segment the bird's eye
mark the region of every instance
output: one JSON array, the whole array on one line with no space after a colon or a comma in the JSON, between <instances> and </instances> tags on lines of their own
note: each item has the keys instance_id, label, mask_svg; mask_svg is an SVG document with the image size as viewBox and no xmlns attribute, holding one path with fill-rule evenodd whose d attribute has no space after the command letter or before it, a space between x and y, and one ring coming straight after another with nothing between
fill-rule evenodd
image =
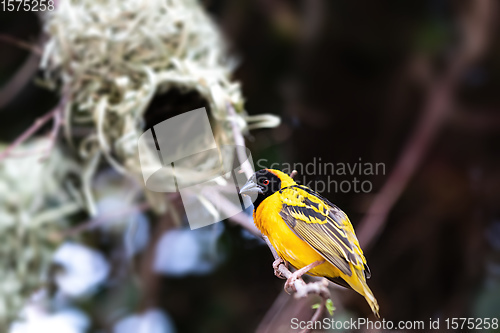
<instances>
[{"instance_id":1,"label":"bird's eye","mask_svg":"<svg viewBox=\"0 0 500 333\"><path fill-rule=\"evenodd\" d=\"M270 181L266 179L265 181L264 179L263 183L262 181L263 185L267 185L271 182Z\"/></svg>"}]
</instances>

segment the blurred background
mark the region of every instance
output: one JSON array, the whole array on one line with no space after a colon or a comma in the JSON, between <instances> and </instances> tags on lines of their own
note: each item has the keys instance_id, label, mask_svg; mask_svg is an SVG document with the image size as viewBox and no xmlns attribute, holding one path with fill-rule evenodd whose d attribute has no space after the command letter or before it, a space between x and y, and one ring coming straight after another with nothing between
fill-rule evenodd
<instances>
[{"instance_id":1,"label":"blurred background","mask_svg":"<svg viewBox=\"0 0 500 333\"><path fill-rule=\"evenodd\" d=\"M361 1L207 1L199 2L229 46L225 54L239 61L230 78L240 83L246 112L251 115L272 114L282 118L279 127L243 131L254 161L269 166L273 163L305 164L319 160L334 163L385 163L385 174L356 176L374 185L370 193L332 191L322 194L349 214L372 272L369 284L379 302L381 318L406 321L468 317L500 317L500 102L500 51L498 18L499 8L495 1ZM52 196L42 205L54 207L67 200L57 188L66 179L77 178L81 156L64 165L64 172L57 166L73 152L61 133L57 139L64 148L49 157L55 172L37 171L38 158L2 157L0 227L5 230L0 252L4 262L0 289L6 300L1 307L3 329L19 332L116 332L289 332L291 317L310 320L317 299L296 300L283 292L283 281L273 276L272 256L265 243L240 226L227 220L192 232L182 220L182 208L176 219L169 209L164 215L138 200L127 201L130 196L145 198L140 180L131 182L103 160L92 182L97 208L94 215L69 205L66 209L71 215L55 228L48 221L21 231L23 211L36 200L23 201L24 196L40 196L40 186L18 189L18 183L39 172ZM37 80L45 74L38 68L48 32L38 12L0 12L0 139L4 150L38 119L59 104L62 84L54 90L45 89ZM168 88L151 99L143 116L145 129L173 115L211 104L198 92ZM373 317L363 298L352 291L333 288L334 318ZM326 174L298 175L302 182L330 181ZM48 121L33 137L50 138L52 126ZM179 198L170 194L154 200L168 200L170 207L180 207ZM25 317L12 325L11 309ZM336 181L352 180L352 175L338 175ZM57 213L46 220L59 219ZM18 267L25 257L28 264Z\"/></svg>"}]
</instances>

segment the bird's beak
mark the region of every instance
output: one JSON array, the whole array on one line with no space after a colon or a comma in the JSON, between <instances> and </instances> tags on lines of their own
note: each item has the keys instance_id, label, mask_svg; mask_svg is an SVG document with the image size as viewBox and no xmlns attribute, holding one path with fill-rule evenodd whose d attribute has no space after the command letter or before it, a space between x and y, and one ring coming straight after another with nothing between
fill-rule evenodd
<instances>
[{"instance_id":1,"label":"bird's beak","mask_svg":"<svg viewBox=\"0 0 500 333\"><path fill-rule=\"evenodd\" d=\"M243 195L244 194L250 196L258 195L259 193L263 193L262 189L257 185L256 181L256 177L254 174L241 189L239 193Z\"/></svg>"}]
</instances>

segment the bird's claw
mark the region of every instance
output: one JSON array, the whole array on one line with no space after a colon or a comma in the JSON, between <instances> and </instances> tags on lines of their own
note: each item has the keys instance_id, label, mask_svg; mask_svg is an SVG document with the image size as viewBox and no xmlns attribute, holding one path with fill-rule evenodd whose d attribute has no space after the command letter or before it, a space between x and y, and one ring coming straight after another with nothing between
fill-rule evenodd
<instances>
[{"instance_id":1,"label":"bird's claw","mask_svg":"<svg viewBox=\"0 0 500 333\"><path fill-rule=\"evenodd\" d=\"M272 265L273 267L275 276L282 279L286 279L286 278L278 269L281 264L283 264L288 268L287 262L280 258L279 258L275 260Z\"/></svg>"},{"instance_id":2,"label":"bird's claw","mask_svg":"<svg viewBox=\"0 0 500 333\"><path fill-rule=\"evenodd\" d=\"M285 283L284 288L284 290L288 293L295 291L296 291L295 284L295 282L301 277L296 273L300 273L297 271L293 273L292 274L287 280Z\"/></svg>"}]
</instances>

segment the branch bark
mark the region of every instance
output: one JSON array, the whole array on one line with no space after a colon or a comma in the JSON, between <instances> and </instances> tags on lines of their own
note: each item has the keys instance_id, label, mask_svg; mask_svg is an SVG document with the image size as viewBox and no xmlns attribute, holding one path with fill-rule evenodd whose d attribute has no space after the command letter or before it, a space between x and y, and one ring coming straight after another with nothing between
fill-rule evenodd
<instances>
[{"instance_id":1,"label":"branch bark","mask_svg":"<svg viewBox=\"0 0 500 333\"><path fill-rule=\"evenodd\" d=\"M300 278L295 280L293 284L295 290L290 290L292 289L284 290L289 294L293 294L296 299L304 298L311 294L316 294L320 296L322 300L320 306L316 310L312 317L311 321L317 321L321 316L327 300L331 298L331 294L328 288L328 281L324 278L319 281L306 283ZM277 268L278 272L287 279L291 277L293 273L288 269L284 263L281 263ZM267 237L263 235L262 237L265 241L272 253L275 260L281 259ZM311 331L309 329L305 329L300 332L303 333L307 333ZM280 277L277 273L276 277Z\"/></svg>"}]
</instances>

